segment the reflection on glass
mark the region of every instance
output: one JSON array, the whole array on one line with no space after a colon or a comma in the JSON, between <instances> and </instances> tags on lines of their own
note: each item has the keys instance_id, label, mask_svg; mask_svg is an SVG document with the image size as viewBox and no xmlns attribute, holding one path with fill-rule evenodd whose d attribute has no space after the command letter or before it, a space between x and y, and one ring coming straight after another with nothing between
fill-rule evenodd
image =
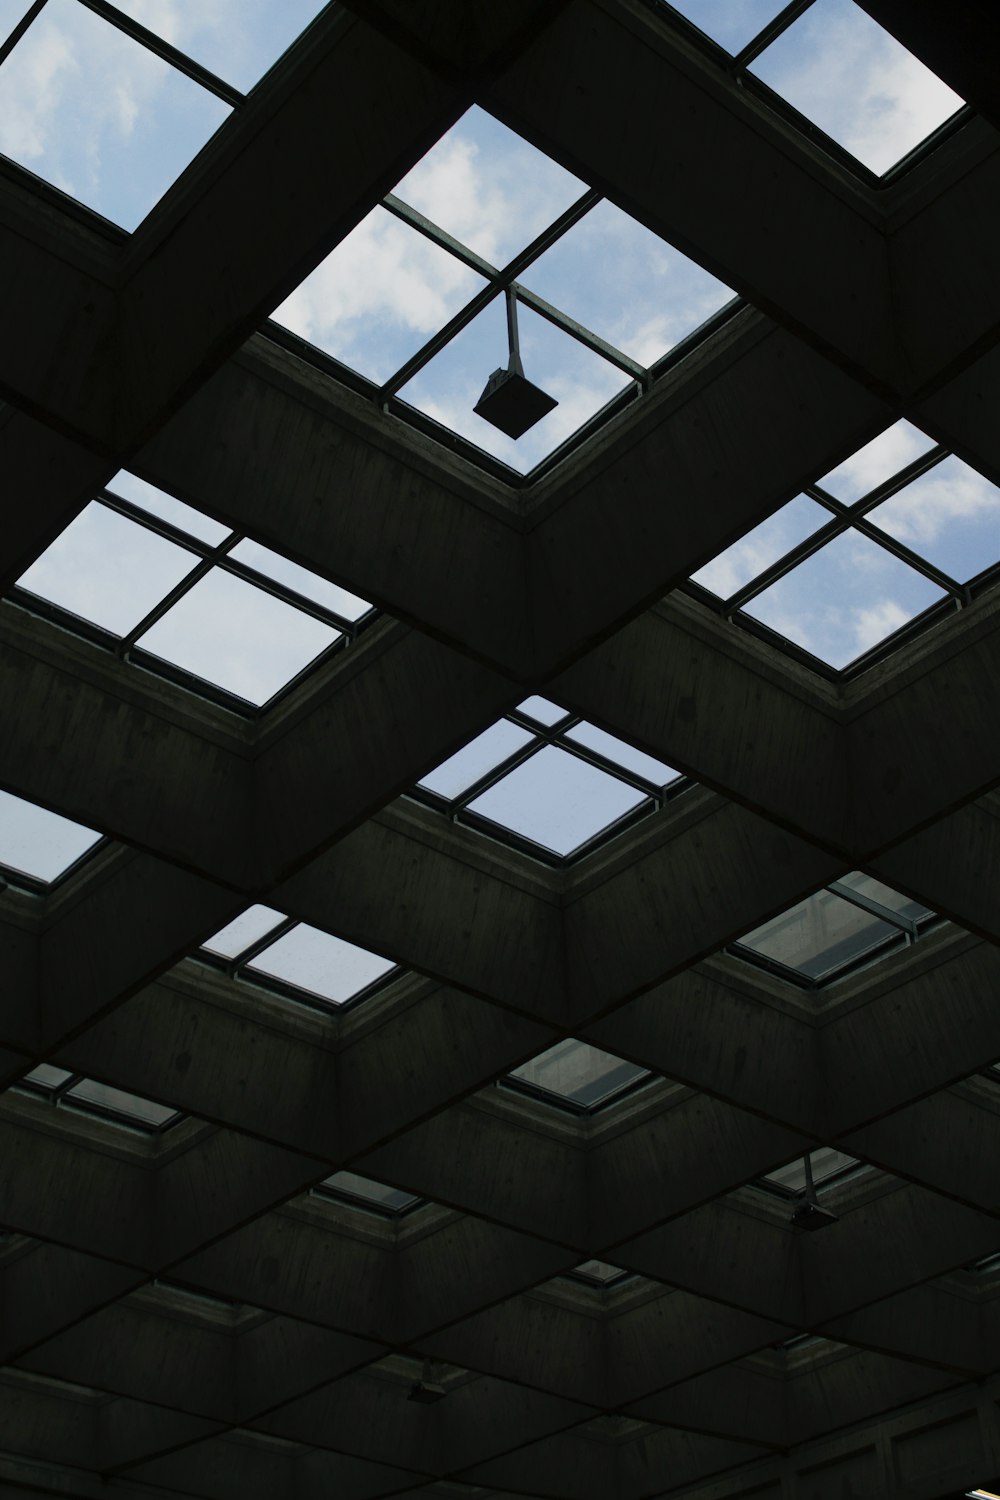
<instances>
[{"instance_id":1,"label":"reflection on glass","mask_svg":"<svg viewBox=\"0 0 1000 1500\"><path fill-rule=\"evenodd\" d=\"M647 800L646 794L558 747L547 744L469 804L469 810L563 857L569 854Z\"/></svg>"},{"instance_id":2,"label":"reflection on glass","mask_svg":"<svg viewBox=\"0 0 1000 1500\"><path fill-rule=\"evenodd\" d=\"M932 914L929 908L914 900L897 892L882 882L869 875L856 871L841 877L838 883L858 892L862 896L887 908L907 920L915 922Z\"/></svg>"},{"instance_id":3,"label":"reflection on glass","mask_svg":"<svg viewBox=\"0 0 1000 1500\"><path fill-rule=\"evenodd\" d=\"M418 1196L386 1185L350 1171L341 1171L325 1179L321 1187L341 1195L360 1200L367 1206L392 1214L396 1214L422 1201Z\"/></svg>"},{"instance_id":4,"label":"reflection on glass","mask_svg":"<svg viewBox=\"0 0 1000 1500\"><path fill-rule=\"evenodd\" d=\"M151 1128L158 1128L179 1117L177 1111L128 1092L103 1084L91 1079L83 1078L66 1092L65 1098L97 1107Z\"/></svg>"},{"instance_id":5,"label":"reflection on glass","mask_svg":"<svg viewBox=\"0 0 1000 1500\"><path fill-rule=\"evenodd\" d=\"M591 1108L608 1100L639 1080L652 1076L648 1071L589 1044L575 1039L566 1039L514 1070L509 1076L582 1108Z\"/></svg>"},{"instance_id":6,"label":"reflection on glass","mask_svg":"<svg viewBox=\"0 0 1000 1500\"><path fill-rule=\"evenodd\" d=\"M851 0L817 0L752 63L749 69L875 173L882 174L912 150L963 105L960 98Z\"/></svg>"},{"instance_id":7,"label":"reflection on glass","mask_svg":"<svg viewBox=\"0 0 1000 1500\"><path fill-rule=\"evenodd\" d=\"M818 979L852 962L887 940L898 936L898 929L830 891L822 890L740 938L738 946L749 949L810 979Z\"/></svg>"},{"instance_id":8,"label":"reflection on glass","mask_svg":"<svg viewBox=\"0 0 1000 1500\"><path fill-rule=\"evenodd\" d=\"M139 638L138 644L155 655L257 705L263 704L341 636L339 631L217 567L200 580Z\"/></svg>"},{"instance_id":9,"label":"reflection on glass","mask_svg":"<svg viewBox=\"0 0 1000 1500\"><path fill-rule=\"evenodd\" d=\"M87 505L18 580L18 586L120 636L125 635L198 564L196 555L95 501Z\"/></svg>"},{"instance_id":10,"label":"reflection on glass","mask_svg":"<svg viewBox=\"0 0 1000 1500\"><path fill-rule=\"evenodd\" d=\"M4 791L0 791L0 865L44 883L53 882L100 840L101 834Z\"/></svg>"}]
</instances>

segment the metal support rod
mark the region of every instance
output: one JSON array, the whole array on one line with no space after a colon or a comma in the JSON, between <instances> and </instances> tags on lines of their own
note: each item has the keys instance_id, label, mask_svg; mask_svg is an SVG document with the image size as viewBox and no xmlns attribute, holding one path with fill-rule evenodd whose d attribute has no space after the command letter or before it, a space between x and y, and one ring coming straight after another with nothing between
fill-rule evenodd
<instances>
[{"instance_id":1,"label":"metal support rod","mask_svg":"<svg viewBox=\"0 0 1000 1500\"><path fill-rule=\"evenodd\" d=\"M509 285L505 290L509 347L509 360L508 369L512 372L523 376L523 369L520 356L516 306L517 300L514 285Z\"/></svg>"},{"instance_id":2,"label":"metal support rod","mask_svg":"<svg viewBox=\"0 0 1000 1500\"><path fill-rule=\"evenodd\" d=\"M804 1164L806 1184L806 1191L805 1195L808 1202L816 1202L816 1196L811 1164L811 1153L806 1153L803 1158Z\"/></svg>"}]
</instances>

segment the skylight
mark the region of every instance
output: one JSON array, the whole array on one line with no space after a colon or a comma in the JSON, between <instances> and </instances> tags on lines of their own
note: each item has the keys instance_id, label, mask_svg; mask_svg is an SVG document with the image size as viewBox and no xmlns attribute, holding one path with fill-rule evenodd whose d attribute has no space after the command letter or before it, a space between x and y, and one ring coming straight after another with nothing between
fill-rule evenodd
<instances>
[{"instance_id":1,"label":"skylight","mask_svg":"<svg viewBox=\"0 0 1000 1500\"><path fill-rule=\"evenodd\" d=\"M350 1171L341 1171L328 1178L313 1191L360 1203L365 1207L392 1217L400 1215L425 1201L418 1196L381 1183Z\"/></svg>"},{"instance_id":2,"label":"skylight","mask_svg":"<svg viewBox=\"0 0 1000 1500\"><path fill-rule=\"evenodd\" d=\"M725 613L743 623L753 619L831 669L842 670L883 645L907 625L938 606L960 607L968 602L968 589L989 581L1000 562L1000 489L983 475L943 449L910 424L902 420L870 441L695 573L691 582L725 600Z\"/></svg>"},{"instance_id":3,"label":"skylight","mask_svg":"<svg viewBox=\"0 0 1000 1500\"><path fill-rule=\"evenodd\" d=\"M42 1093L58 1104L65 1103L103 1117L112 1119L149 1132L159 1132L183 1118L179 1111L148 1099L44 1063L24 1076L21 1084Z\"/></svg>"},{"instance_id":4,"label":"skylight","mask_svg":"<svg viewBox=\"0 0 1000 1500\"><path fill-rule=\"evenodd\" d=\"M714 41L735 56L753 40L757 35L783 8L783 0L671 0L670 8L684 16Z\"/></svg>"},{"instance_id":5,"label":"skylight","mask_svg":"<svg viewBox=\"0 0 1000 1500\"><path fill-rule=\"evenodd\" d=\"M809 1153L812 1176L816 1187L828 1186L861 1163L856 1159L831 1147L821 1147ZM761 1178L760 1182L789 1195L804 1193L807 1186L805 1166L802 1158L798 1158Z\"/></svg>"},{"instance_id":6,"label":"skylight","mask_svg":"<svg viewBox=\"0 0 1000 1500\"><path fill-rule=\"evenodd\" d=\"M381 400L399 400L522 473L534 466L618 396L647 383L649 367L733 298L729 289L483 111L474 106L273 313L275 321L380 386ZM505 292L514 289L524 376L558 403L519 439L510 438L474 411L492 372L509 364ZM603 271L609 261L617 267L613 285Z\"/></svg>"},{"instance_id":7,"label":"skylight","mask_svg":"<svg viewBox=\"0 0 1000 1500\"><path fill-rule=\"evenodd\" d=\"M507 1078L552 1102L586 1111L608 1103L639 1083L653 1076L649 1071L582 1041L568 1039L550 1048L511 1072Z\"/></svg>"},{"instance_id":8,"label":"skylight","mask_svg":"<svg viewBox=\"0 0 1000 1500\"><path fill-rule=\"evenodd\" d=\"M0 65L0 151L128 231L134 230L230 113L230 104L77 0L48 0Z\"/></svg>"},{"instance_id":9,"label":"skylight","mask_svg":"<svg viewBox=\"0 0 1000 1500\"><path fill-rule=\"evenodd\" d=\"M114 647L119 655L182 678L186 685L197 679L245 705L263 706L321 655L351 636L374 616L371 603L206 515L125 470L119 473L104 492L86 506L18 580L16 598L42 602L74 618L68 622Z\"/></svg>"},{"instance_id":10,"label":"skylight","mask_svg":"<svg viewBox=\"0 0 1000 1500\"><path fill-rule=\"evenodd\" d=\"M807 985L827 983L870 957L914 940L935 916L929 909L860 872L855 871L742 936L731 948L734 953L767 966L783 976Z\"/></svg>"},{"instance_id":11,"label":"skylight","mask_svg":"<svg viewBox=\"0 0 1000 1500\"><path fill-rule=\"evenodd\" d=\"M100 842L102 836L93 830L7 792L0 791L0 866L14 876L27 876L31 881L48 885L63 876Z\"/></svg>"},{"instance_id":12,"label":"skylight","mask_svg":"<svg viewBox=\"0 0 1000 1500\"><path fill-rule=\"evenodd\" d=\"M568 1274L573 1277L603 1288L618 1282L632 1274L622 1268L598 1259L591 1259L575 1267Z\"/></svg>"},{"instance_id":13,"label":"skylight","mask_svg":"<svg viewBox=\"0 0 1000 1500\"><path fill-rule=\"evenodd\" d=\"M277 983L297 996L335 1007L365 996L398 970L396 963L307 924L297 922L266 906L257 905L249 908L202 945L202 952L227 962L230 972Z\"/></svg>"},{"instance_id":14,"label":"skylight","mask_svg":"<svg viewBox=\"0 0 1000 1500\"><path fill-rule=\"evenodd\" d=\"M873 172L882 175L962 107L963 100L850 0L814 0L813 4L754 60L750 70Z\"/></svg>"},{"instance_id":15,"label":"skylight","mask_svg":"<svg viewBox=\"0 0 1000 1500\"><path fill-rule=\"evenodd\" d=\"M282 0L279 6L268 0L212 0L211 4L166 5L160 0L114 0L118 9L243 93L249 91L326 4L326 0Z\"/></svg>"},{"instance_id":16,"label":"skylight","mask_svg":"<svg viewBox=\"0 0 1000 1500\"><path fill-rule=\"evenodd\" d=\"M504 833L528 851L559 859L575 857L643 811L649 811L684 784L679 772L617 737L569 714L543 698L533 697L481 734L419 781L417 791L425 799L487 832Z\"/></svg>"}]
</instances>

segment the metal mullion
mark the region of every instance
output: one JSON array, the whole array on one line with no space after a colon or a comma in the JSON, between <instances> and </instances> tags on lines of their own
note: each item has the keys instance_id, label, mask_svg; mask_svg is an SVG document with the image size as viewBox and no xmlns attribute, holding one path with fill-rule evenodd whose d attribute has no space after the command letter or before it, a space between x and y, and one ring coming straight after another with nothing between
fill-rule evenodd
<instances>
[{"instance_id":1,"label":"metal mullion","mask_svg":"<svg viewBox=\"0 0 1000 1500\"><path fill-rule=\"evenodd\" d=\"M456 239L402 200L389 193L381 202L381 206L394 216L461 261L469 268L491 281L501 276L501 270Z\"/></svg>"},{"instance_id":2,"label":"metal mullion","mask_svg":"<svg viewBox=\"0 0 1000 1500\"><path fill-rule=\"evenodd\" d=\"M213 546L183 529L107 489L101 489L93 498L97 502L170 541L197 551L201 557L216 550L222 543ZM229 528L229 535L233 534L236 528ZM205 516L214 523L215 517ZM221 526L227 523L215 522Z\"/></svg>"},{"instance_id":3,"label":"metal mullion","mask_svg":"<svg viewBox=\"0 0 1000 1500\"><path fill-rule=\"evenodd\" d=\"M291 917L285 917L283 921L277 924L260 938L243 950L232 960L224 961L228 972L232 978L238 977L239 971L283 936L300 924L299 920Z\"/></svg>"},{"instance_id":4,"label":"metal mullion","mask_svg":"<svg viewBox=\"0 0 1000 1500\"><path fill-rule=\"evenodd\" d=\"M649 370L568 316L533 292L515 282L512 287L518 300L551 323L623 371L645 387L651 383L651 375Z\"/></svg>"},{"instance_id":5,"label":"metal mullion","mask_svg":"<svg viewBox=\"0 0 1000 1500\"><path fill-rule=\"evenodd\" d=\"M544 743L543 736L539 735L525 745L512 752L503 760L490 770L484 773L447 804L448 814L453 818L466 809L469 803L490 788L534 754Z\"/></svg>"},{"instance_id":6,"label":"metal mullion","mask_svg":"<svg viewBox=\"0 0 1000 1500\"><path fill-rule=\"evenodd\" d=\"M0 65L4 61L24 34L37 18L44 7L46 0L35 0L26 13L14 27L0 47Z\"/></svg>"},{"instance_id":7,"label":"metal mullion","mask_svg":"<svg viewBox=\"0 0 1000 1500\"><path fill-rule=\"evenodd\" d=\"M81 4L131 38L233 107L244 103L245 95L159 36L105 0L78 0Z\"/></svg>"},{"instance_id":8,"label":"metal mullion","mask_svg":"<svg viewBox=\"0 0 1000 1500\"><path fill-rule=\"evenodd\" d=\"M239 539L235 532L212 551L199 553L201 561L173 587L121 640L116 653L124 659L141 637L186 594L209 573L214 566Z\"/></svg>"},{"instance_id":9,"label":"metal mullion","mask_svg":"<svg viewBox=\"0 0 1000 1500\"><path fill-rule=\"evenodd\" d=\"M607 774L643 793L658 803L663 798L665 786L671 783L658 784L647 780L636 773L629 771L603 754L575 741L558 739L554 742L560 748L588 763Z\"/></svg>"},{"instance_id":10,"label":"metal mullion","mask_svg":"<svg viewBox=\"0 0 1000 1500\"><path fill-rule=\"evenodd\" d=\"M380 389L377 396L378 404L384 405L491 301L513 283L517 276L601 200L601 195L592 189L582 195L533 241L490 279L489 285L476 294L448 323L404 364Z\"/></svg>"},{"instance_id":11,"label":"metal mullion","mask_svg":"<svg viewBox=\"0 0 1000 1500\"><path fill-rule=\"evenodd\" d=\"M888 498L904 489L915 480L931 470L952 454L945 446L938 444L864 494L857 500L846 504L827 494L818 483L812 487L823 500L833 500L836 505L843 508L852 515L864 514Z\"/></svg>"},{"instance_id":12,"label":"metal mullion","mask_svg":"<svg viewBox=\"0 0 1000 1500\"><path fill-rule=\"evenodd\" d=\"M876 901L837 881L833 881L825 889L868 913L908 935L912 942L918 937L916 923Z\"/></svg>"},{"instance_id":13,"label":"metal mullion","mask_svg":"<svg viewBox=\"0 0 1000 1500\"><path fill-rule=\"evenodd\" d=\"M724 612L728 617L736 610L742 609L745 603L762 593L773 583L790 572L802 562L820 550L829 542L850 529L850 521L845 517L835 516L828 523L794 547L724 602Z\"/></svg>"},{"instance_id":14,"label":"metal mullion","mask_svg":"<svg viewBox=\"0 0 1000 1500\"><path fill-rule=\"evenodd\" d=\"M862 516L858 516L852 523L852 528L889 552L916 571L925 576L963 605L966 601L963 586L915 552L886 533Z\"/></svg>"},{"instance_id":15,"label":"metal mullion","mask_svg":"<svg viewBox=\"0 0 1000 1500\"><path fill-rule=\"evenodd\" d=\"M812 5L813 0L791 0L733 59L734 66L740 70L747 68L755 59Z\"/></svg>"},{"instance_id":16,"label":"metal mullion","mask_svg":"<svg viewBox=\"0 0 1000 1500\"><path fill-rule=\"evenodd\" d=\"M291 588L259 572L250 566L224 555L217 563L223 571L229 572L262 591L338 630L340 634L353 637L356 622L348 621ZM248 538L239 537L241 541Z\"/></svg>"}]
</instances>

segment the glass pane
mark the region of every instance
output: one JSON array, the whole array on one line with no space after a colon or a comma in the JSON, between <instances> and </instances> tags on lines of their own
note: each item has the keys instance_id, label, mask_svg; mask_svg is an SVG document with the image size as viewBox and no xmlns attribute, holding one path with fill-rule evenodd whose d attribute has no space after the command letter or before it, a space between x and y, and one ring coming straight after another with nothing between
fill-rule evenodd
<instances>
[{"instance_id":1,"label":"glass pane","mask_svg":"<svg viewBox=\"0 0 1000 1500\"><path fill-rule=\"evenodd\" d=\"M591 1259L575 1267L572 1274L591 1281L601 1285L605 1285L629 1273L618 1266L596 1259Z\"/></svg>"},{"instance_id":2,"label":"glass pane","mask_svg":"<svg viewBox=\"0 0 1000 1500\"><path fill-rule=\"evenodd\" d=\"M121 470L107 485L107 489L121 498L125 499L212 547L219 545L231 533L230 529L125 470Z\"/></svg>"},{"instance_id":3,"label":"glass pane","mask_svg":"<svg viewBox=\"0 0 1000 1500\"><path fill-rule=\"evenodd\" d=\"M33 0L0 0L0 44L5 41L29 8Z\"/></svg>"},{"instance_id":4,"label":"glass pane","mask_svg":"<svg viewBox=\"0 0 1000 1500\"><path fill-rule=\"evenodd\" d=\"M93 830L4 791L0 791L0 864L40 881L53 882L100 840L101 835Z\"/></svg>"},{"instance_id":5,"label":"glass pane","mask_svg":"<svg viewBox=\"0 0 1000 1500\"><path fill-rule=\"evenodd\" d=\"M0 67L0 151L129 231L135 228L230 113L228 105L75 0L50 0Z\"/></svg>"},{"instance_id":6,"label":"glass pane","mask_svg":"<svg viewBox=\"0 0 1000 1500\"><path fill-rule=\"evenodd\" d=\"M537 236L586 190L583 183L475 105L448 131L394 189L394 194L494 266L502 267Z\"/></svg>"},{"instance_id":7,"label":"glass pane","mask_svg":"<svg viewBox=\"0 0 1000 1500\"><path fill-rule=\"evenodd\" d=\"M469 804L470 810L562 856L569 854L646 800L646 794L555 746L545 746Z\"/></svg>"},{"instance_id":8,"label":"glass pane","mask_svg":"<svg viewBox=\"0 0 1000 1500\"><path fill-rule=\"evenodd\" d=\"M327 0L254 0L214 0L208 5L189 0L180 4L165 4L163 0L115 0L116 7L243 93L248 91L283 53L325 4Z\"/></svg>"},{"instance_id":9,"label":"glass pane","mask_svg":"<svg viewBox=\"0 0 1000 1500\"><path fill-rule=\"evenodd\" d=\"M341 1171L324 1180L322 1186L364 1201L368 1205L393 1213L397 1213L408 1207L421 1201L418 1196L383 1184L350 1171Z\"/></svg>"},{"instance_id":10,"label":"glass pane","mask_svg":"<svg viewBox=\"0 0 1000 1500\"><path fill-rule=\"evenodd\" d=\"M822 1182L843 1171L859 1164L857 1159L829 1147L822 1147L810 1153L810 1162L814 1184L818 1187ZM804 1162L799 1158L785 1166L765 1176L764 1180L793 1193L805 1192L806 1180Z\"/></svg>"},{"instance_id":11,"label":"glass pane","mask_svg":"<svg viewBox=\"0 0 1000 1500\"><path fill-rule=\"evenodd\" d=\"M785 966L810 979L820 979L851 963L887 939L899 937L899 929L825 889L811 896L740 938L738 944Z\"/></svg>"},{"instance_id":12,"label":"glass pane","mask_svg":"<svg viewBox=\"0 0 1000 1500\"><path fill-rule=\"evenodd\" d=\"M832 519L831 514L813 500L800 495L788 503L693 575L693 581L727 600L786 554Z\"/></svg>"},{"instance_id":13,"label":"glass pane","mask_svg":"<svg viewBox=\"0 0 1000 1500\"><path fill-rule=\"evenodd\" d=\"M519 712L548 727L554 725L567 716L567 711L559 706L540 696L531 696L518 705Z\"/></svg>"},{"instance_id":14,"label":"glass pane","mask_svg":"<svg viewBox=\"0 0 1000 1500\"><path fill-rule=\"evenodd\" d=\"M601 201L524 272L520 279L526 287L645 367L651 365L734 297L732 290L610 202Z\"/></svg>"},{"instance_id":15,"label":"glass pane","mask_svg":"<svg viewBox=\"0 0 1000 1500\"><path fill-rule=\"evenodd\" d=\"M82 1079L69 1090L64 1097L127 1117L132 1122L155 1128L180 1117L178 1111L91 1079Z\"/></svg>"},{"instance_id":16,"label":"glass pane","mask_svg":"<svg viewBox=\"0 0 1000 1500\"><path fill-rule=\"evenodd\" d=\"M516 751L528 744L534 738L530 731L505 719L493 725L417 783L420 787L450 801Z\"/></svg>"},{"instance_id":17,"label":"glass pane","mask_svg":"<svg viewBox=\"0 0 1000 1500\"><path fill-rule=\"evenodd\" d=\"M599 753L629 771L661 787L678 778L679 773L674 769L601 729L585 721L566 732L566 738Z\"/></svg>"},{"instance_id":18,"label":"glass pane","mask_svg":"<svg viewBox=\"0 0 1000 1500\"><path fill-rule=\"evenodd\" d=\"M867 899L883 906L910 921L917 921L926 916L933 914L930 909L918 902L897 892L880 881L864 873L855 871L840 878L838 884L849 887Z\"/></svg>"},{"instance_id":19,"label":"glass pane","mask_svg":"<svg viewBox=\"0 0 1000 1500\"><path fill-rule=\"evenodd\" d=\"M784 0L670 0L671 6L696 25L707 35L734 55L743 49L783 7Z\"/></svg>"},{"instance_id":20,"label":"glass pane","mask_svg":"<svg viewBox=\"0 0 1000 1500\"><path fill-rule=\"evenodd\" d=\"M891 536L906 545L954 579L963 583L1000 561L1000 489L956 457L950 456L870 512L868 518Z\"/></svg>"},{"instance_id":21,"label":"glass pane","mask_svg":"<svg viewBox=\"0 0 1000 1500\"><path fill-rule=\"evenodd\" d=\"M305 924L299 924L264 950L247 967L247 971L271 976L337 1004L343 1003L396 968L395 963Z\"/></svg>"},{"instance_id":22,"label":"glass pane","mask_svg":"<svg viewBox=\"0 0 1000 1500\"><path fill-rule=\"evenodd\" d=\"M591 1045L574 1039L566 1039L513 1071L510 1076L582 1107L592 1107L618 1093L636 1080L651 1076L648 1071Z\"/></svg>"},{"instance_id":23,"label":"glass pane","mask_svg":"<svg viewBox=\"0 0 1000 1500\"><path fill-rule=\"evenodd\" d=\"M372 607L370 603L260 544L245 538L237 544L230 554L234 559L295 591L343 618L353 622L365 615Z\"/></svg>"},{"instance_id":24,"label":"glass pane","mask_svg":"<svg viewBox=\"0 0 1000 1500\"><path fill-rule=\"evenodd\" d=\"M125 635L198 564L198 556L93 500L64 530L18 580L19 586L120 636Z\"/></svg>"},{"instance_id":25,"label":"glass pane","mask_svg":"<svg viewBox=\"0 0 1000 1500\"><path fill-rule=\"evenodd\" d=\"M255 704L262 705L339 637L340 632L217 567L204 577L140 638L139 644L148 651Z\"/></svg>"},{"instance_id":26,"label":"glass pane","mask_svg":"<svg viewBox=\"0 0 1000 1500\"><path fill-rule=\"evenodd\" d=\"M842 668L889 636L945 595L940 588L867 538L851 531L830 542L745 605L745 612L835 668Z\"/></svg>"},{"instance_id":27,"label":"glass pane","mask_svg":"<svg viewBox=\"0 0 1000 1500\"><path fill-rule=\"evenodd\" d=\"M203 949L229 959L234 958L261 939L268 932L287 919L283 914L264 905L251 906L203 944Z\"/></svg>"},{"instance_id":28,"label":"glass pane","mask_svg":"<svg viewBox=\"0 0 1000 1500\"><path fill-rule=\"evenodd\" d=\"M817 485L845 504L855 503L935 446L934 441L907 421L900 420L859 449L831 471L816 481Z\"/></svg>"},{"instance_id":29,"label":"glass pane","mask_svg":"<svg viewBox=\"0 0 1000 1500\"><path fill-rule=\"evenodd\" d=\"M41 1064L24 1076L24 1082L29 1083L38 1088L52 1091L59 1088L73 1077L72 1073L63 1069L47 1064Z\"/></svg>"},{"instance_id":30,"label":"glass pane","mask_svg":"<svg viewBox=\"0 0 1000 1500\"><path fill-rule=\"evenodd\" d=\"M961 107L963 100L850 0L815 0L814 4L751 64L752 71L875 173L883 174Z\"/></svg>"},{"instance_id":31,"label":"glass pane","mask_svg":"<svg viewBox=\"0 0 1000 1500\"><path fill-rule=\"evenodd\" d=\"M519 306L518 314L521 355L526 378L560 403L516 441L507 436L474 412L493 371L508 367L508 339L504 299L498 296L399 392L402 399L519 472L527 472L569 437L615 395L632 383L629 376L529 309Z\"/></svg>"},{"instance_id":32,"label":"glass pane","mask_svg":"<svg viewBox=\"0 0 1000 1500\"><path fill-rule=\"evenodd\" d=\"M275 321L378 384L387 380L484 285L484 279L442 248L379 206L359 223L271 315Z\"/></svg>"}]
</instances>

